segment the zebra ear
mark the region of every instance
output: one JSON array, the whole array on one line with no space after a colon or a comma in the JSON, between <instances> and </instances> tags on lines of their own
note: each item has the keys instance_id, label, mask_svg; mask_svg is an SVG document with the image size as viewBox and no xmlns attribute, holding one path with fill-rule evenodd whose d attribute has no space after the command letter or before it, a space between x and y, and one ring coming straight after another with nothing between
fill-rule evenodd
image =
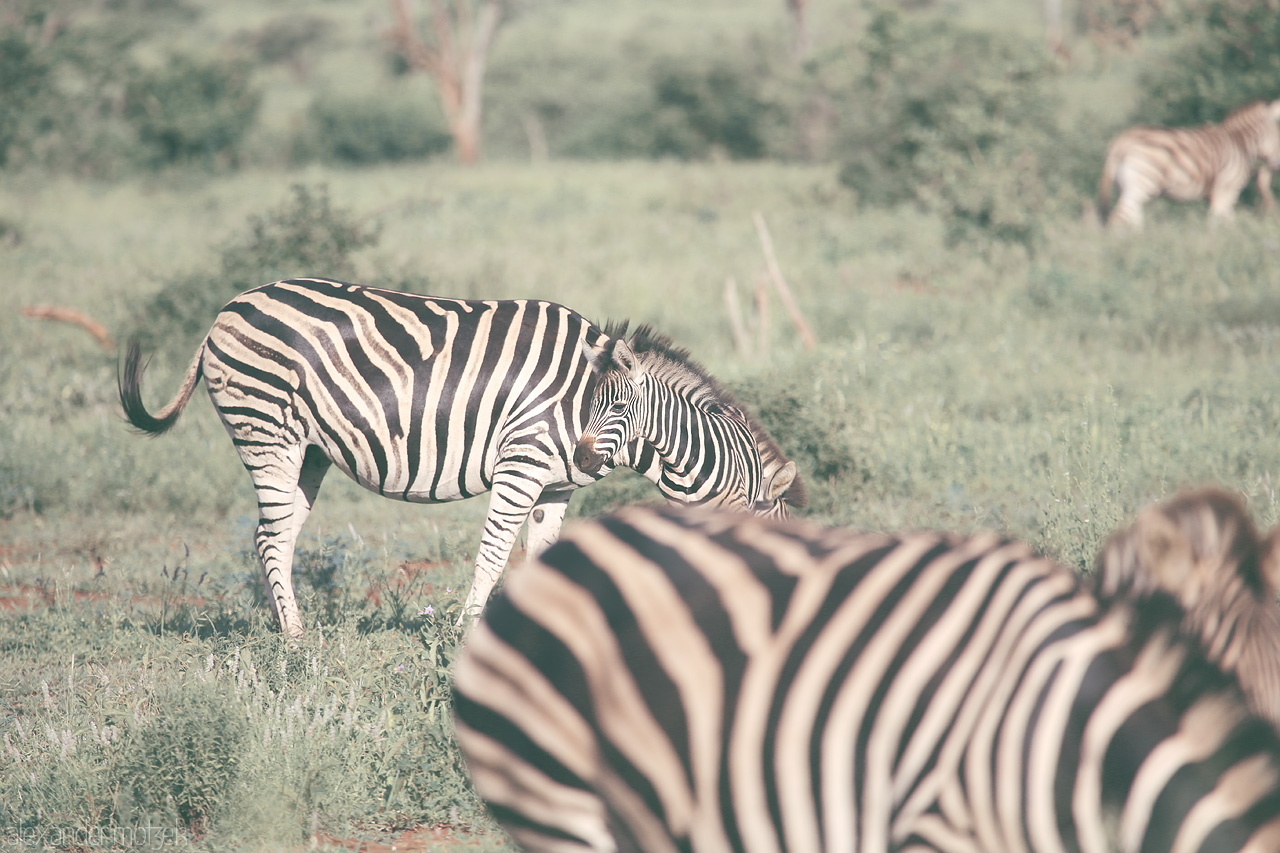
<instances>
[{"instance_id":1,"label":"zebra ear","mask_svg":"<svg viewBox=\"0 0 1280 853\"><path fill-rule=\"evenodd\" d=\"M1159 586L1182 601L1194 601L1199 597L1199 591L1188 587L1194 585L1196 562L1192 544L1183 530L1159 508L1153 507L1139 514L1133 530L1139 566L1144 567Z\"/></svg>"},{"instance_id":2,"label":"zebra ear","mask_svg":"<svg viewBox=\"0 0 1280 853\"><path fill-rule=\"evenodd\" d=\"M627 342L619 338L614 340L611 345L610 360L610 366L625 372L633 382L639 382L642 374L642 370L635 354Z\"/></svg>"},{"instance_id":3,"label":"zebra ear","mask_svg":"<svg viewBox=\"0 0 1280 853\"><path fill-rule=\"evenodd\" d=\"M775 472L766 484L766 496L769 501L776 501L785 493L795 480L797 469L794 461L789 461Z\"/></svg>"}]
</instances>

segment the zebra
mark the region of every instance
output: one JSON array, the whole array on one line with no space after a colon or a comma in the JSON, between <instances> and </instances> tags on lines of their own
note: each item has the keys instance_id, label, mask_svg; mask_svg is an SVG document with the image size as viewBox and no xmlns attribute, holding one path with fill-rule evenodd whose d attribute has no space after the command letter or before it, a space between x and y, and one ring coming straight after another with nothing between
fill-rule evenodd
<instances>
[{"instance_id":1,"label":"zebra","mask_svg":"<svg viewBox=\"0 0 1280 853\"><path fill-rule=\"evenodd\" d=\"M141 402L142 351L136 339L128 347L118 392L129 424L155 436L171 429L201 379L252 480L260 511L254 542L277 623L291 639L305 634L291 582L295 543L328 469L335 466L370 491L398 500L429 503L451 501L492 492L463 618L481 611L510 556L520 527L528 521L527 549L533 554L557 537L572 490L600 479L615 466L611 458L589 473L574 466L571 455L593 406L595 350L607 347L611 339L576 312L553 302L529 300L479 301L420 296L317 278L297 278L268 284L237 296L223 308L192 360L177 395L153 416ZM661 458L637 442L620 449L617 459L638 469L674 501L685 497L665 486Z\"/></svg>"},{"instance_id":2,"label":"zebra","mask_svg":"<svg viewBox=\"0 0 1280 853\"><path fill-rule=\"evenodd\" d=\"M1254 711L1280 728L1280 607L1276 604L1280 585L1280 526L1263 539L1239 497L1214 487L1185 493L1139 513L1133 525L1112 535L1097 556L1093 580L1101 597L1126 596L1141 598L1158 589L1175 597L1186 611L1182 629L1200 637L1211 658L1238 677Z\"/></svg>"},{"instance_id":3,"label":"zebra","mask_svg":"<svg viewBox=\"0 0 1280 853\"><path fill-rule=\"evenodd\" d=\"M519 845L528 851L958 851L1280 851L1280 733L1249 711L1235 678L1208 660L1195 638L1178 631L1182 611L1170 596L1100 598L1072 571L998 535L868 534L696 508L633 508L567 528L565 536L514 575L477 624L454 665L454 712L457 739L480 797Z\"/></svg>"},{"instance_id":4,"label":"zebra","mask_svg":"<svg viewBox=\"0 0 1280 853\"><path fill-rule=\"evenodd\" d=\"M626 445L638 439L662 456L661 485L668 494L680 495L679 503L751 509L764 517L787 518L787 505L803 507L807 499L794 462L787 460L765 430L688 352L648 325L641 325L627 341L625 324L606 326L607 344L589 353L600 375L595 412L584 429L574 453L575 466L588 473L596 470Z\"/></svg>"},{"instance_id":5,"label":"zebra","mask_svg":"<svg viewBox=\"0 0 1280 853\"><path fill-rule=\"evenodd\" d=\"M1107 221L1110 227L1130 226L1140 230L1143 223L1143 204L1162 194L1183 202L1208 197L1212 221L1233 219L1236 201L1257 163L1262 160L1257 177L1258 188L1268 209L1274 204L1270 188L1271 174L1280 168L1280 100L1270 102L1256 101L1234 111L1220 123L1187 128L1132 127L1110 143L1099 185L1100 211L1106 217L1113 182L1120 187L1120 196Z\"/></svg>"}]
</instances>

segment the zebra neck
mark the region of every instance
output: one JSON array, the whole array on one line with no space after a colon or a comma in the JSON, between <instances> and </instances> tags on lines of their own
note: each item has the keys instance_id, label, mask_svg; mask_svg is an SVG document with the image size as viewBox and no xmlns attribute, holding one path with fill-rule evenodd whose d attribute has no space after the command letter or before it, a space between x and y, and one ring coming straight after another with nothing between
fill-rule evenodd
<instances>
[{"instance_id":1,"label":"zebra neck","mask_svg":"<svg viewBox=\"0 0 1280 853\"><path fill-rule=\"evenodd\" d=\"M652 446L641 439L636 439L623 445L615 455L612 461L615 465L628 467L656 485L660 484L664 468L663 459L657 454Z\"/></svg>"}]
</instances>

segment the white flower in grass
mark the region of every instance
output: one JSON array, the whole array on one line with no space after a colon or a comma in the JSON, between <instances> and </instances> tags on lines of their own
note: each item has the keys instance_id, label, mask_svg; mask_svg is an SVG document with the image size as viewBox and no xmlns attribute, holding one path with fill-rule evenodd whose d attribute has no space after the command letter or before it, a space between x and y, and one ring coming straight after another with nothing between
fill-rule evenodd
<instances>
[{"instance_id":1,"label":"white flower in grass","mask_svg":"<svg viewBox=\"0 0 1280 853\"><path fill-rule=\"evenodd\" d=\"M428 604L419 612L418 616L430 616L434 614L434 608L432 605Z\"/></svg>"}]
</instances>

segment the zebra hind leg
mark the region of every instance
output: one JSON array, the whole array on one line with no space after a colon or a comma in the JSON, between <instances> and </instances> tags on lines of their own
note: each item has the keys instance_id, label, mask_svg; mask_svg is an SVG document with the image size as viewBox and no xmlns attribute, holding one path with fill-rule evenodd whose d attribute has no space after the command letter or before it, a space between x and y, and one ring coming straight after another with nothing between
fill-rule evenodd
<instances>
[{"instance_id":1,"label":"zebra hind leg","mask_svg":"<svg viewBox=\"0 0 1280 853\"><path fill-rule=\"evenodd\" d=\"M332 462L316 447L303 448L299 445L280 449L269 460L257 455L250 472L258 498L259 520L255 535L255 546L263 572L267 592L279 628L289 639L296 640L304 636L304 627L292 585L293 558L297 539L313 505L323 479Z\"/></svg>"},{"instance_id":2,"label":"zebra hind leg","mask_svg":"<svg viewBox=\"0 0 1280 853\"><path fill-rule=\"evenodd\" d=\"M557 492L540 496L529 515L526 552L528 557L537 556L557 539L567 510L570 492Z\"/></svg>"}]
</instances>

